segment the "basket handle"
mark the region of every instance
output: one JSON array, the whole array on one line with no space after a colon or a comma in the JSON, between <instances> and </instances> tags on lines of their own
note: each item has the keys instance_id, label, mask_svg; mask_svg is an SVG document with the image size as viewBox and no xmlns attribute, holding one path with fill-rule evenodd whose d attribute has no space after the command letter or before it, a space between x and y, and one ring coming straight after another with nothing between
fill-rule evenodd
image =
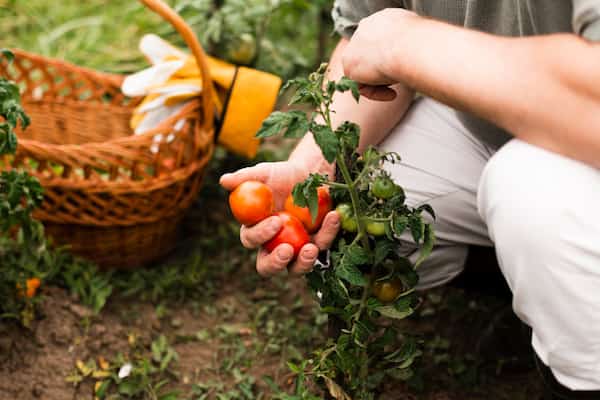
<instances>
[{"instance_id":1,"label":"basket handle","mask_svg":"<svg viewBox=\"0 0 600 400\"><path fill-rule=\"evenodd\" d=\"M148 8L161 16L173 26L183 38L189 48L194 56L200 69L203 85L203 94L202 98L203 112L204 119L203 123L206 128L212 129L214 122L214 103L213 98L215 91L206 59L206 54L189 25L173 10L161 0L138 0Z\"/></svg>"}]
</instances>

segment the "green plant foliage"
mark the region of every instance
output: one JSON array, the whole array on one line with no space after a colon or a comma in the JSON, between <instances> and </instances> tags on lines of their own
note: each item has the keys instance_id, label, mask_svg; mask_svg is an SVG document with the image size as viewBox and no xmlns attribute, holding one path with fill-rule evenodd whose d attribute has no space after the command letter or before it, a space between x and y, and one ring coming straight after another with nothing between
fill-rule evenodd
<instances>
[{"instance_id":1,"label":"green plant foliage","mask_svg":"<svg viewBox=\"0 0 600 400\"><path fill-rule=\"evenodd\" d=\"M308 77L290 81L286 86L296 90L290 104L310 105L316 111L306 114L295 111L274 113L265 122L257 136L267 137L282 133L284 137L297 137L310 131L327 161L336 163L339 175L336 181L325 175L313 174L305 181L296 185L293 191L294 202L300 206L308 206L313 214L317 211L317 187L327 184L336 203L343 205L342 228L331 249L329 266L317 266L307 277L310 288L318 295L322 311L330 315L330 324L336 332L324 348L317 350L315 359L291 369L303 380L305 370L322 383L331 395L338 400L347 399L364 400L373 399L376 391L386 377L409 379L413 374L412 365L421 353L416 339L398 330L390 320L401 320L412 314L419 303L414 289L419 279L414 269L431 253L435 238L432 227L423 217L422 212L434 213L429 206L412 208L405 205L404 191L392 182L383 167L385 162L394 163L400 159L396 153L383 153L371 147L362 154L356 152L361 128L349 121L336 128L331 123L331 108L335 92L349 92L359 101L359 91L356 83L343 77L339 82L325 81L326 65L322 67ZM408 258L400 256L396 250L400 245L398 238L407 230L421 250L420 258L414 266ZM398 291L385 294L378 293L376 287L385 282L400 282L388 287Z\"/></svg>"},{"instance_id":2,"label":"green plant foliage","mask_svg":"<svg viewBox=\"0 0 600 400\"><path fill-rule=\"evenodd\" d=\"M0 171L0 298L4 300L0 304L0 319L10 318L18 320L27 327L35 316L35 306L41 302L36 289L27 294L25 290L30 279L39 280L40 284L53 283L66 287L84 303L97 312L103 307L112 289L107 276L100 275L96 267L88 262L74 258L63 250L51 249L44 233L44 229L41 223L32 218L32 213L43 201L42 188L38 180L25 172L14 170ZM31 122L21 106L19 91L15 83L0 76L0 116L5 121L0 124L0 156L12 157L17 147L17 137L14 130L19 126L24 130ZM0 50L1 62L12 62L13 54L7 50Z\"/></svg>"},{"instance_id":3,"label":"green plant foliage","mask_svg":"<svg viewBox=\"0 0 600 400\"><path fill-rule=\"evenodd\" d=\"M176 4L176 9L195 30L201 41L211 54L237 64L252 66L283 76L288 77L300 72L304 72L325 56L331 31L328 14L332 1L279 0L182 0ZM302 42L304 46L298 47L297 42Z\"/></svg>"}]
</instances>

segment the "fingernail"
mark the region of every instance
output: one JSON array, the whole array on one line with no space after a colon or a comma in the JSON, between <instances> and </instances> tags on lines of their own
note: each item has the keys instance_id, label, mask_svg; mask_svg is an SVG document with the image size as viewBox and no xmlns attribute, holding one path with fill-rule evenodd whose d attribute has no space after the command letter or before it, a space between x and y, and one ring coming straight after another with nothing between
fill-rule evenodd
<instances>
[{"instance_id":1,"label":"fingernail","mask_svg":"<svg viewBox=\"0 0 600 400\"><path fill-rule=\"evenodd\" d=\"M292 257L286 249L279 249L277 252L277 254L280 260L285 261L289 260Z\"/></svg>"},{"instance_id":2,"label":"fingernail","mask_svg":"<svg viewBox=\"0 0 600 400\"><path fill-rule=\"evenodd\" d=\"M302 251L302 257L307 260L311 259L316 257L316 252L312 249L307 249Z\"/></svg>"}]
</instances>

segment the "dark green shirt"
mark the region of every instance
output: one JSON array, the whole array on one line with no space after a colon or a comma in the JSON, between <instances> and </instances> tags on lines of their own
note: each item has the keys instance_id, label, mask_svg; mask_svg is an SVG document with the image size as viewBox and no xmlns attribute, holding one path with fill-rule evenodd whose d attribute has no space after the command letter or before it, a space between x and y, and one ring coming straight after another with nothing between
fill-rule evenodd
<instances>
[{"instance_id":1,"label":"dark green shirt","mask_svg":"<svg viewBox=\"0 0 600 400\"><path fill-rule=\"evenodd\" d=\"M575 33L583 36L590 40L600 41L600 0L336 0L332 13L336 30L345 37L351 36L361 19L386 8L404 8L425 16L473 29L504 36L526 36L565 32ZM467 114L459 113L460 118L470 130L492 147L498 148L512 137L506 132L491 124Z\"/></svg>"}]
</instances>

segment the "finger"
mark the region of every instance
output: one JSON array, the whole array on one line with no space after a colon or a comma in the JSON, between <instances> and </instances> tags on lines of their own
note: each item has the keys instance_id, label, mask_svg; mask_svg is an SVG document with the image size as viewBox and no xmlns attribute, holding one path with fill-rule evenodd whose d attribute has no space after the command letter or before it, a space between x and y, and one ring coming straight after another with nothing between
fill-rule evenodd
<instances>
[{"instance_id":1,"label":"finger","mask_svg":"<svg viewBox=\"0 0 600 400\"><path fill-rule=\"evenodd\" d=\"M220 183L225 189L229 190L233 190L243 182L250 180L254 180L264 182L269 178L269 167L263 164L258 164L252 167L243 168L232 173L228 173L221 176Z\"/></svg>"},{"instance_id":2,"label":"finger","mask_svg":"<svg viewBox=\"0 0 600 400\"><path fill-rule=\"evenodd\" d=\"M335 211L330 211L326 216L319 231L314 235L313 240L315 244L320 250L324 250L328 249L331 245L337 234L339 230L341 223L339 214Z\"/></svg>"},{"instance_id":3,"label":"finger","mask_svg":"<svg viewBox=\"0 0 600 400\"><path fill-rule=\"evenodd\" d=\"M291 245L285 243L276 247L273 252L270 253L263 248L260 249L257 258L256 269L261 276L268 277L281 273L287 270L287 266L292 260L294 252Z\"/></svg>"},{"instance_id":4,"label":"finger","mask_svg":"<svg viewBox=\"0 0 600 400\"><path fill-rule=\"evenodd\" d=\"M277 216L272 216L252 226L247 226L243 225L240 230L240 240L243 246L250 249L258 248L271 239L277 234L282 227L282 220Z\"/></svg>"},{"instance_id":5,"label":"finger","mask_svg":"<svg viewBox=\"0 0 600 400\"><path fill-rule=\"evenodd\" d=\"M375 101L393 101L397 96L396 91L391 88L387 86L382 85L378 86L364 85L360 85L359 88L361 95Z\"/></svg>"},{"instance_id":6,"label":"finger","mask_svg":"<svg viewBox=\"0 0 600 400\"><path fill-rule=\"evenodd\" d=\"M319 248L315 245L310 243L302 247L298 256L296 260L289 269L290 274L297 276L303 275L311 271L314 267L319 252Z\"/></svg>"}]
</instances>

